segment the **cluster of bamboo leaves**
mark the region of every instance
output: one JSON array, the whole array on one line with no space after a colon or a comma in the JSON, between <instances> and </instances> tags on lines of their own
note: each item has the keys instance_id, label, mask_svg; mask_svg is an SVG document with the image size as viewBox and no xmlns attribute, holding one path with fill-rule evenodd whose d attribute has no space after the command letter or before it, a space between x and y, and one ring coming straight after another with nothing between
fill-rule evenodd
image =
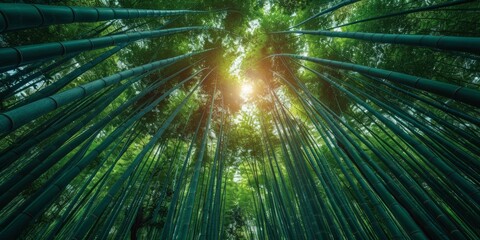
<instances>
[{"instance_id":1,"label":"cluster of bamboo leaves","mask_svg":"<svg viewBox=\"0 0 480 240\"><path fill-rule=\"evenodd\" d=\"M413 1L275 1L234 3L222 0L208 0L194 3L122 1L100 4L86 1L90 7L77 7L68 2L63 5L0 3L0 138L0 238L83 239L89 238L146 239L479 239L480 199L480 68L479 3L471 0L451 0L420 3ZM254 95L238 107L238 78L249 78L255 85ZM239 67L239 73L233 74L228 68Z\"/></svg>"}]
</instances>

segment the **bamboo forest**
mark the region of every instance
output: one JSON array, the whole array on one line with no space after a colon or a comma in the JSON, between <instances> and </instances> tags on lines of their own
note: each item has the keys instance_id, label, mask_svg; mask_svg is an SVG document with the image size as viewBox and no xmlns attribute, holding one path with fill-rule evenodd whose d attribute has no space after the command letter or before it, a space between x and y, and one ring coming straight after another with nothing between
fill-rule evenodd
<instances>
[{"instance_id":1,"label":"bamboo forest","mask_svg":"<svg viewBox=\"0 0 480 240\"><path fill-rule=\"evenodd\" d=\"M480 0L65 0L8 0L0 3L0 239L270 239L480 239Z\"/></svg>"}]
</instances>

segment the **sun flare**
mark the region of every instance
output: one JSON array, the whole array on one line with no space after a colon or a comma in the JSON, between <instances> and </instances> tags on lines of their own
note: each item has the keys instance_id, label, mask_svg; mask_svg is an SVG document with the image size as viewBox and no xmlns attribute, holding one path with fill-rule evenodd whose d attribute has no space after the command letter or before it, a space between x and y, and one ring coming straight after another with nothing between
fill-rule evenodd
<instances>
[{"instance_id":1,"label":"sun flare","mask_svg":"<svg viewBox=\"0 0 480 240\"><path fill-rule=\"evenodd\" d=\"M240 93L240 97L245 100L246 100L251 97L252 94L254 90L252 85L249 83L245 83L241 86Z\"/></svg>"}]
</instances>

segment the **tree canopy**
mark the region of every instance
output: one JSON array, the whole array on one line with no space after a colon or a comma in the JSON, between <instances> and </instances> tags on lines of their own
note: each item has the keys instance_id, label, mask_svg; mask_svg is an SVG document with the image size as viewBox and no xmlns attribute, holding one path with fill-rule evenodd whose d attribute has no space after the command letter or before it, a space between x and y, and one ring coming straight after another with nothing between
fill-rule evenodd
<instances>
[{"instance_id":1,"label":"tree canopy","mask_svg":"<svg viewBox=\"0 0 480 240\"><path fill-rule=\"evenodd\" d=\"M472 0L368 0L267 0L251 1L213 0L182 1L84 0L25 0L0 2L0 239L424 239L478 239L480 233L480 2Z\"/></svg>"}]
</instances>

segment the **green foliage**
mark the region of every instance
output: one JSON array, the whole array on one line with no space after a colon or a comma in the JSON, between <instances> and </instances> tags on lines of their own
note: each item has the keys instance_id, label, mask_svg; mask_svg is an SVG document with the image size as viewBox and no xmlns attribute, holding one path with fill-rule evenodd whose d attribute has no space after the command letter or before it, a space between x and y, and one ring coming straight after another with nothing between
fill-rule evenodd
<instances>
[{"instance_id":1,"label":"green foliage","mask_svg":"<svg viewBox=\"0 0 480 240\"><path fill-rule=\"evenodd\" d=\"M203 0L199 1L85 1L21 1L26 3L168 10L200 10L206 12L165 17L150 17L57 25L10 32L0 35L0 45L6 49L27 45L205 25L206 30L182 32L155 38L142 38L128 44L48 94L40 94L57 85L62 79L112 48L108 46L38 61L0 73L1 122L20 121L22 128L9 129L3 124L0 145L0 239L37 238L194 239L386 239L394 238L435 239L479 239L478 218L480 214L480 164L479 63L478 52L454 51L466 47L459 43L451 48L419 42L406 46L399 43L414 34L479 38L479 1L451 1L456 4L431 9L427 7L450 1L324 1L261 0L256 1ZM398 40L388 43L371 39L342 38L337 32L399 34ZM129 69L177 56L185 56L180 60L159 65L144 72L128 73ZM100 82L94 88L88 83L124 71L109 87ZM285 33L295 27L310 34ZM84 86L95 93L86 94ZM319 36L312 32L326 30ZM192 55L183 55L208 50Z\"/></svg>"}]
</instances>

